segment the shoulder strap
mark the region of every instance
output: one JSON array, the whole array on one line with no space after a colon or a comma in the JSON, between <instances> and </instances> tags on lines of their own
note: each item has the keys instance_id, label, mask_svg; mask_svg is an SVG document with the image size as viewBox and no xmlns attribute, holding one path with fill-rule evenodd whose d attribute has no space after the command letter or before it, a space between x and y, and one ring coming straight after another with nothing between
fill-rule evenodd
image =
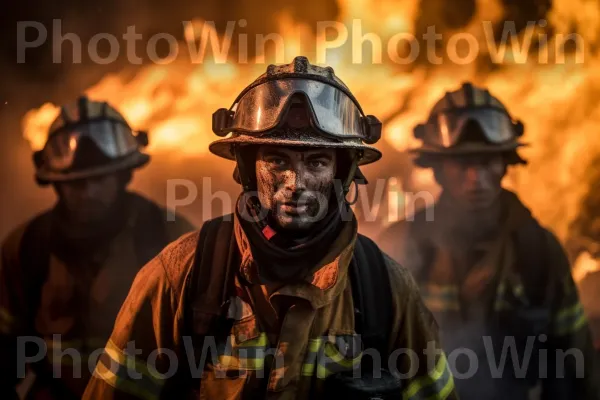
<instances>
[{"instance_id":1,"label":"shoulder strap","mask_svg":"<svg viewBox=\"0 0 600 400\"><path fill-rule=\"evenodd\" d=\"M236 242L233 238L233 222L232 213L205 222L201 228L193 262L186 286L186 292L187 304L191 304L191 309L188 315L187 322L190 332L197 336L205 336L213 327L215 319L223 314L225 305L231 292L235 274L232 267L237 253Z\"/></svg>"},{"instance_id":2,"label":"shoulder strap","mask_svg":"<svg viewBox=\"0 0 600 400\"><path fill-rule=\"evenodd\" d=\"M392 296L387 266L382 252L372 240L365 236L359 234L355 246L353 261L350 267L350 276L355 309L356 331L362 335L365 348L375 348L383 354L387 353L387 347L393 317L392 312Z\"/></svg>"},{"instance_id":3,"label":"shoulder strap","mask_svg":"<svg viewBox=\"0 0 600 400\"><path fill-rule=\"evenodd\" d=\"M166 220L162 210L157 204L142 197L134 195L138 198L132 199L134 203L139 202L142 206L136 219L133 236L136 257L140 268L146 264L160 252L169 242L166 229Z\"/></svg>"}]
</instances>

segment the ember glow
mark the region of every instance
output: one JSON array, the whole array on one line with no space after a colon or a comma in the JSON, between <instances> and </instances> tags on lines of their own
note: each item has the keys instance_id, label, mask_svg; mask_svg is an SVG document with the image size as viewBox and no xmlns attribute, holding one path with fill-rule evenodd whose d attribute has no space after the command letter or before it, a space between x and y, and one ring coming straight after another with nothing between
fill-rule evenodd
<instances>
[{"instance_id":1,"label":"ember glow","mask_svg":"<svg viewBox=\"0 0 600 400\"><path fill-rule=\"evenodd\" d=\"M555 0L543 23L535 21L519 33L516 49L511 42L490 49L488 26L503 28L507 13L499 0L478 0L475 13L468 25L459 29L436 30L444 35L443 45L459 32L471 34L479 48L474 60L464 65L449 61L437 65L415 62L405 66L386 55L397 34L417 35L418 0L339 0L340 14L337 19L349 32L345 45L326 50L326 61L353 91L367 113L377 114L384 122L383 140L399 153L416 144L412 136L412 127L425 118L433 103L447 91L455 89L466 79L485 86L505 104L514 117L525 123L524 140L531 145L521 151L530 166L511 169L505 184L517 192L543 224L551 228L563 242L567 239L569 223L577 217L582 199L589 187L589 171L595 158L600 157L600 143L597 132L600 121L600 58L594 51L600 42L600 5L596 2L581 0ZM170 64L142 66L132 79L126 79L124 74L107 76L85 92L93 99L105 99L122 111L132 126L150 132L150 152L173 152L180 156L208 154L208 145L214 138L211 129L211 114L220 107L229 107L240 90L264 71L268 63L290 62L295 55L305 55L314 63L319 56L318 44L333 40L339 32L318 32L318 21L312 26L295 22L292 16L280 15L280 34L286 46L267 45L264 53L240 62L239 51L233 51L225 64L212 57L196 65L183 55ZM46 104L40 108L29 112L23 120L24 134L34 149L42 148L48 127L58 111L56 105ZM435 187L430 173L414 169L412 183L424 188ZM201 20L187 25L183 36L188 42L198 40L198 32L207 29ZM377 47L369 41L368 34L375 32L383 45L381 61L371 59ZM570 55L566 44L570 34L577 34L579 47ZM467 41L455 39L456 54L465 54ZM582 279L591 264L586 261L586 266L576 269ZM357 49L362 43L362 63L356 63ZM505 50L503 62L497 62L499 48ZM361 37L354 28L360 20Z\"/></svg>"}]
</instances>

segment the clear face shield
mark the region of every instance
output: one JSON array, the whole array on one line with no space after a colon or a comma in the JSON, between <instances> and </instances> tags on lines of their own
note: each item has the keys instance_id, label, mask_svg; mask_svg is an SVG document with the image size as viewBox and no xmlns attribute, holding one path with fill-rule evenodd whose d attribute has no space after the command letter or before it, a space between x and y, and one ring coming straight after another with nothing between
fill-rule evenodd
<instances>
[{"instance_id":1,"label":"clear face shield","mask_svg":"<svg viewBox=\"0 0 600 400\"><path fill-rule=\"evenodd\" d=\"M440 113L426 124L418 125L415 132L417 138L421 139L426 143L442 148L449 148L455 146L460 140L464 132L468 122L473 121L479 124L483 133L488 141L494 144L500 144L508 142L514 139L522 134L522 123L513 121L507 113L501 110L491 107L480 107L467 110L463 109L458 112L449 111Z\"/></svg>"},{"instance_id":2,"label":"clear face shield","mask_svg":"<svg viewBox=\"0 0 600 400\"><path fill-rule=\"evenodd\" d=\"M138 150L141 144L143 146L147 144L147 136L145 132L139 132L136 136L129 127L121 122L110 120L98 120L78 125L55 132L50 137L43 150L45 160L50 168L56 170L63 170L71 167L80 146L81 141L85 138L91 140L104 155L112 159L116 159L130 154Z\"/></svg>"},{"instance_id":3,"label":"clear face shield","mask_svg":"<svg viewBox=\"0 0 600 400\"><path fill-rule=\"evenodd\" d=\"M365 116L357 104L342 90L334 86L317 80L290 78L278 80L268 81L252 88L242 95L231 109L219 109L213 115L213 131L220 136L224 136L230 132L237 132L249 135L259 136L278 127L284 120L292 102L292 97L303 96L310 110L311 121L315 128L327 135L337 138L358 138L367 143L374 143L378 141L381 135L381 123L372 115Z\"/></svg>"}]
</instances>

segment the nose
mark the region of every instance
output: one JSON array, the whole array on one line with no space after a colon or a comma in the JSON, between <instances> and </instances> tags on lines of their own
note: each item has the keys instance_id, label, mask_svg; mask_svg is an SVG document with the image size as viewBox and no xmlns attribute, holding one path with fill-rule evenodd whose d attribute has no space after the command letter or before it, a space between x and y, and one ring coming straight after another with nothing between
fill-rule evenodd
<instances>
[{"instance_id":1,"label":"nose","mask_svg":"<svg viewBox=\"0 0 600 400\"><path fill-rule=\"evenodd\" d=\"M294 193L301 192L306 190L306 181L304 172L301 167L295 167L286 172L284 184L286 189Z\"/></svg>"},{"instance_id":2,"label":"nose","mask_svg":"<svg viewBox=\"0 0 600 400\"><path fill-rule=\"evenodd\" d=\"M101 185L96 182L95 180L91 179L83 179L77 186L80 197L85 198L93 198L97 196L101 190Z\"/></svg>"},{"instance_id":3,"label":"nose","mask_svg":"<svg viewBox=\"0 0 600 400\"><path fill-rule=\"evenodd\" d=\"M474 165L468 167L466 171L466 178L469 183L477 187L484 185L485 179L485 168L479 165Z\"/></svg>"}]
</instances>

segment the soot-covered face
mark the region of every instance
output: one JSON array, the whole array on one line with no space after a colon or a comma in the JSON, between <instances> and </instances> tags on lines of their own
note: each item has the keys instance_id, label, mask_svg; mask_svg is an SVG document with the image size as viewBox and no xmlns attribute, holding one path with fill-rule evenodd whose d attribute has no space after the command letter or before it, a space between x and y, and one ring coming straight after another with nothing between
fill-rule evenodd
<instances>
[{"instance_id":1,"label":"soot-covered face","mask_svg":"<svg viewBox=\"0 0 600 400\"><path fill-rule=\"evenodd\" d=\"M336 169L336 149L302 148L271 146L260 146L257 151L256 164L256 174L258 195L262 208L270 211L270 217L280 229L295 231L305 231L326 215L328 204L333 192Z\"/></svg>"},{"instance_id":2,"label":"soot-covered face","mask_svg":"<svg viewBox=\"0 0 600 400\"><path fill-rule=\"evenodd\" d=\"M110 213L122 192L126 189L122 177L118 174L110 174L97 177L73 181L56 183L55 188L60 199L61 204L69 219L75 223L84 225L101 223L111 217Z\"/></svg>"},{"instance_id":3,"label":"soot-covered face","mask_svg":"<svg viewBox=\"0 0 600 400\"><path fill-rule=\"evenodd\" d=\"M436 178L446 192L464 209L473 211L485 209L491 205L501 192L501 182L506 172L506 163L502 155L476 155L459 158L448 158L443 160L438 167L436 173Z\"/></svg>"}]
</instances>

